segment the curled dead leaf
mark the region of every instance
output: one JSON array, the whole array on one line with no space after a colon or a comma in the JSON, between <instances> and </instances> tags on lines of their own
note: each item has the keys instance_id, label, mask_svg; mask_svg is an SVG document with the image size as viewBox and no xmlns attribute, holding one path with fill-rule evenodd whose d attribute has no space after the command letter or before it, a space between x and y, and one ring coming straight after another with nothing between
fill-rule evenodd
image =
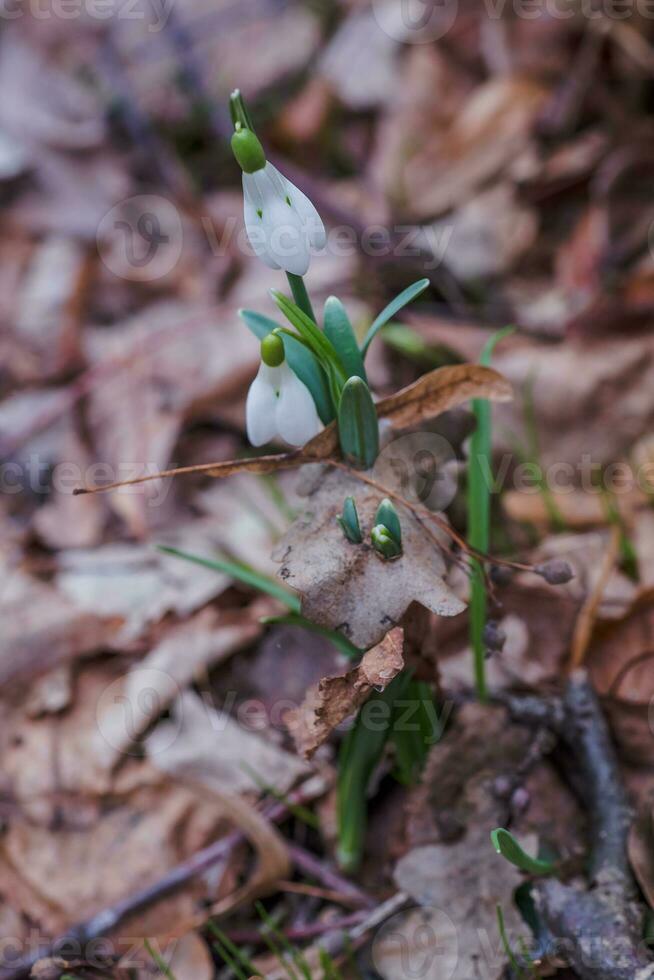
<instances>
[{"instance_id":1,"label":"curled dead leaf","mask_svg":"<svg viewBox=\"0 0 654 980\"><path fill-rule=\"evenodd\" d=\"M388 562L381 559L369 542L375 514L384 494L343 471L324 472L320 470L313 485L308 488L307 509L277 544L272 556L282 564L279 575L286 584L301 594L303 614L319 625L342 631L358 648L367 649L378 643L401 619L411 602L415 601L438 615L453 616L463 611L465 605L445 583L446 565L443 555L444 535L429 528L400 503L396 503L402 530L403 553L396 561ZM364 537L363 544L354 545L346 540L336 520L347 495L355 498Z\"/></svg>"},{"instance_id":2,"label":"curled dead leaf","mask_svg":"<svg viewBox=\"0 0 654 980\"><path fill-rule=\"evenodd\" d=\"M301 706L287 711L284 720L294 740L299 753L309 759L340 722L357 710L365 701L373 689L383 690L404 666L402 651L403 645L403 630L398 627L389 632L379 643L365 654L358 666L343 675L324 678L309 689Z\"/></svg>"}]
</instances>

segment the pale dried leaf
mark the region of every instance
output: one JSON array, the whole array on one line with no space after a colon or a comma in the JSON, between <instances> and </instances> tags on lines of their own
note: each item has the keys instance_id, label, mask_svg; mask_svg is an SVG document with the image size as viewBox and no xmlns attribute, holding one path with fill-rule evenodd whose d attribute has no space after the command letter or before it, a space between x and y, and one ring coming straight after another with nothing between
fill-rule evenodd
<instances>
[{"instance_id":1,"label":"pale dried leaf","mask_svg":"<svg viewBox=\"0 0 654 980\"><path fill-rule=\"evenodd\" d=\"M272 612L271 604L264 601L254 602L252 607L231 613L208 608L187 621L167 630L159 644L123 677L112 685L110 696L104 697L97 707L98 737L106 747L108 760L112 755L117 759L147 730L194 679L201 679L210 667L257 639L262 630L259 620L261 616Z\"/></svg>"},{"instance_id":2,"label":"pale dried leaf","mask_svg":"<svg viewBox=\"0 0 654 980\"><path fill-rule=\"evenodd\" d=\"M338 725L361 706L373 690L383 690L405 665L402 654L403 640L403 629L395 628L376 646L367 652L357 666L343 675L324 678L308 690L304 702L298 708L289 710L284 716L284 720L295 742L299 753L309 759Z\"/></svg>"},{"instance_id":3,"label":"pale dried leaf","mask_svg":"<svg viewBox=\"0 0 654 980\"><path fill-rule=\"evenodd\" d=\"M429 530L401 505L397 506L402 527L403 553L399 559L389 562L382 560L368 541L376 510L384 495L344 472L333 472L318 475L317 483L309 494L307 509L280 541L272 555L282 564L279 574L283 581L302 595L302 612L315 623L343 632L358 648L367 649L379 642L393 626L397 625L411 602L416 601L441 616L458 615L466 606L445 583L446 566L438 532ZM346 496L355 496L365 542L354 546L346 540L336 520Z\"/></svg>"},{"instance_id":4,"label":"pale dried leaf","mask_svg":"<svg viewBox=\"0 0 654 980\"><path fill-rule=\"evenodd\" d=\"M175 777L193 778L196 783L212 788L218 785L227 793L260 792L262 784L270 785L279 793L286 793L300 776L305 775L308 770L300 760L276 746L270 738L268 729L259 725L259 731L249 730L225 713L217 710L190 691L185 691L174 704L172 720L158 725L146 741L147 754L158 769Z\"/></svg>"}]
</instances>

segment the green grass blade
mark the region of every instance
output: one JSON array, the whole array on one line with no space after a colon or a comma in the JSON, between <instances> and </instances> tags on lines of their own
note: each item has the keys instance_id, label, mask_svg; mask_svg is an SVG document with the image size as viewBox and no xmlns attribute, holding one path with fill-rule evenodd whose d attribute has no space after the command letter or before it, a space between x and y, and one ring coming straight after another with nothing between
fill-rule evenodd
<instances>
[{"instance_id":1,"label":"green grass blade","mask_svg":"<svg viewBox=\"0 0 654 980\"><path fill-rule=\"evenodd\" d=\"M243 584L258 591L269 595L287 606L291 612L299 613L301 606L300 598L278 583L273 579L256 571L241 563L220 558L207 558L191 554L169 546L158 545L157 550L164 553L228 575Z\"/></svg>"},{"instance_id":2,"label":"green grass blade","mask_svg":"<svg viewBox=\"0 0 654 980\"><path fill-rule=\"evenodd\" d=\"M472 410L476 420L476 427L471 439L468 473L468 541L472 547L484 553L488 552L490 541L490 516L491 488L488 482L488 475L490 471L492 448L492 423L490 402L486 399L473 399ZM472 559L471 566L470 630L474 658L475 682L479 699L484 702L487 698L485 654L483 635L487 612L487 598L483 570L478 560ZM509 327L492 335L485 347L479 360L482 365L489 366L495 345L514 329Z\"/></svg>"},{"instance_id":3,"label":"green grass blade","mask_svg":"<svg viewBox=\"0 0 654 980\"><path fill-rule=\"evenodd\" d=\"M320 626L297 612L282 616L264 617L260 621L266 625L288 625L301 627L324 637L331 641L337 648L349 658L358 659L363 655L363 651L355 646L340 632Z\"/></svg>"},{"instance_id":4,"label":"green grass blade","mask_svg":"<svg viewBox=\"0 0 654 980\"><path fill-rule=\"evenodd\" d=\"M145 938L144 942L144 946L147 952L163 976L164 976L169 980L176 980L175 976L169 965L165 961L158 951L154 950L149 940Z\"/></svg>"},{"instance_id":5,"label":"green grass blade","mask_svg":"<svg viewBox=\"0 0 654 980\"><path fill-rule=\"evenodd\" d=\"M215 937L212 944L222 958L239 980L248 980L259 975L256 969L245 954L243 954L229 938L212 920L207 921L207 927Z\"/></svg>"},{"instance_id":6,"label":"green grass blade","mask_svg":"<svg viewBox=\"0 0 654 980\"><path fill-rule=\"evenodd\" d=\"M393 318L400 310L411 302L421 294L430 284L429 279L424 278L418 281L408 287L395 298L379 315L375 320L367 332L361 346L361 354L365 360L369 346L381 328Z\"/></svg>"}]
</instances>

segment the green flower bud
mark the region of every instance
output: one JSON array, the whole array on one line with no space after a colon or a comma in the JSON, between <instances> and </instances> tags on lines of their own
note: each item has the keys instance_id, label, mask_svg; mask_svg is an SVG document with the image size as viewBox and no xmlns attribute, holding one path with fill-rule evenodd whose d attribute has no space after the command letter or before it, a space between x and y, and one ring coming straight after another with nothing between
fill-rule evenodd
<instances>
[{"instance_id":1,"label":"green flower bud","mask_svg":"<svg viewBox=\"0 0 654 980\"><path fill-rule=\"evenodd\" d=\"M380 504L377 510L375 518L375 524L384 526L400 547L401 546L402 536L401 527L396 508L390 499L385 498Z\"/></svg>"},{"instance_id":2,"label":"green flower bud","mask_svg":"<svg viewBox=\"0 0 654 980\"><path fill-rule=\"evenodd\" d=\"M262 339L261 344L261 360L269 367L280 367L284 362L285 358L285 354L283 342L281 338L278 334L271 332Z\"/></svg>"},{"instance_id":3,"label":"green flower bud","mask_svg":"<svg viewBox=\"0 0 654 980\"><path fill-rule=\"evenodd\" d=\"M236 129L231 140L231 145L234 155L242 170L248 175L264 168L266 164L266 158L262 145L256 136L250 129L242 127L241 123L236 123Z\"/></svg>"},{"instance_id":4,"label":"green flower bud","mask_svg":"<svg viewBox=\"0 0 654 980\"><path fill-rule=\"evenodd\" d=\"M359 544L363 541L356 504L353 497L347 497L344 502L343 514L337 517L337 521L341 527L346 538L353 544Z\"/></svg>"},{"instance_id":5,"label":"green flower bud","mask_svg":"<svg viewBox=\"0 0 654 980\"><path fill-rule=\"evenodd\" d=\"M392 537L387 528L382 525L376 525L372 530L371 535L372 543L376 551L386 560L391 560L399 558L402 553L401 545Z\"/></svg>"}]
</instances>

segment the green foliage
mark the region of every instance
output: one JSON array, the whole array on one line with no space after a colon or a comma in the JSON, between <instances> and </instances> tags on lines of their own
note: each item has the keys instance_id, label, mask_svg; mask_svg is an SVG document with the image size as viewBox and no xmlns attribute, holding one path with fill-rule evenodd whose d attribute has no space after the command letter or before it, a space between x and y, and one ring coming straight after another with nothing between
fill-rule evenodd
<instances>
[{"instance_id":1,"label":"green foliage","mask_svg":"<svg viewBox=\"0 0 654 980\"><path fill-rule=\"evenodd\" d=\"M286 605L292 612L299 613L301 606L300 598L273 579L252 569L245 564L221 558L215 558L211 559L191 554L172 547L159 545L158 550L164 553L228 575L232 578L251 588L269 595Z\"/></svg>"},{"instance_id":2,"label":"green foliage","mask_svg":"<svg viewBox=\"0 0 654 980\"><path fill-rule=\"evenodd\" d=\"M340 398L338 410L338 426L341 449L346 460L357 467L365 469L372 467L379 453L379 429L377 413L370 391L366 383L358 377L351 377L344 386Z\"/></svg>"},{"instance_id":3,"label":"green foliage","mask_svg":"<svg viewBox=\"0 0 654 980\"><path fill-rule=\"evenodd\" d=\"M553 861L534 858L527 854L510 832L503 828L497 828L491 832L491 840L496 851L512 864L522 870L532 875L548 875L553 872L555 865Z\"/></svg>"},{"instance_id":4,"label":"green foliage","mask_svg":"<svg viewBox=\"0 0 654 980\"><path fill-rule=\"evenodd\" d=\"M476 427L471 439L468 469L468 541L473 548L484 553L488 552L490 541L490 509L491 491L490 482L492 443L491 403L486 399L474 399L471 407L476 420ZM487 696L485 669L485 649L483 634L487 612L486 589L482 565L476 560L472 560L471 567L470 629L474 656L476 688L480 700L486 700ZM493 335L486 344L480 359L482 365L489 366L495 345L503 338L512 332L513 328L507 328Z\"/></svg>"},{"instance_id":5,"label":"green foliage","mask_svg":"<svg viewBox=\"0 0 654 980\"><path fill-rule=\"evenodd\" d=\"M388 743L393 744L395 751L395 767L393 775L402 783L411 784L418 778L429 750L436 740L438 734L434 729L435 714L432 694L429 686L414 680L407 670L399 673L383 692L374 692L360 711L354 724L343 741L339 755L337 797L337 814L339 835L338 858L342 867L349 871L355 871L362 858L367 820L367 798L370 781Z\"/></svg>"},{"instance_id":6,"label":"green foliage","mask_svg":"<svg viewBox=\"0 0 654 980\"><path fill-rule=\"evenodd\" d=\"M144 946L149 955L164 977L165 976L168 980L176 980L175 976L170 967L165 961L158 951L154 950L148 939L144 939Z\"/></svg>"},{"instance_id":7,"label":"green foliage","mask_svg":"<svg viewBox=\"0 0 654 980\"><path fill-rule=\"evenodd\" d=\"M300 627L325 637L341 652L350 659L359 659L362 655L363 651L350 642L343 633L320 626L298 613L292 613L283 616L263 617L260 621L266 625L287 625Z\"/></svg>"},{"instance_id":8,"label":"green foliage","mask_svg":"<svg viewBox=\"0 0 654 980\"><path fill-rule=\"evenodd\" d=\"M402 538L402 532L399 517L396 509L390 498L384 498L378 508L375 517L375 525L383 525L388 531L397 544L401 546Z\"/></svg>"},{"instance_id":9,"label":"green foliage","mask_svg":"<svg viewBox=\"0 0 654 980\"><path fill-rule=\"evenodd\" d=\"M361 346L361 353L364 359L371 343L377 334L398 312L421 294L430 284L429 279L424 278L418 281L405 289L392 301L388 304L375 320L367 332Z\"/></svg>"},{"instance_id":10,"label":"green foliage","mask_svg":"<svg viewBox=\"0 0 654 980\"><path fill-rule=\"evenodd\" d=\"M363 540L355 499L350 496L345 498L342 515L337 517L338 522L341 527L346 538L353 544L360 544Z\"/></svg>"},{"instance_id":11,"label":"green foliage","mask_svg":"<svg viewBox=\"0 0 654 980\"><path fill-rule=\"evenodd\" d=\"M349 377L357 376L367 383L367 379L363 361L354 331L344 306L338 298L332 296L327 299L324 309L324 332L336 350Z\"/></svg>"}]
</instances>

